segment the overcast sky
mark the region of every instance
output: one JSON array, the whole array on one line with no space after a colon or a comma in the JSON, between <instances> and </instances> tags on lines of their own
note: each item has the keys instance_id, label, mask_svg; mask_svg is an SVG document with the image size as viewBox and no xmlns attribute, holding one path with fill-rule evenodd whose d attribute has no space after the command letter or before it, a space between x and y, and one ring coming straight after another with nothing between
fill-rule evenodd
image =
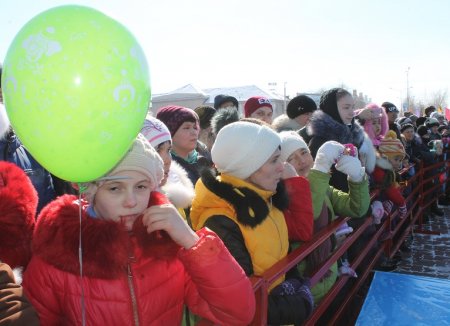
<instances>
[{"instance_id":1,"label":"overcast sky","mask_svg":"<svg viewBox=\"0 0 450 326\"><path fill-rule=\"evenodd\" d=\"M279 0L275 1L259 0L229 0L225 1L203 0L196 1L170 0L159 1L117 0L52 0L18 0L12 1L0 0L0 10L2 16L0 32L0 61L4 60L9 45L20 28L35 15L49 8L64 4L82 4L95 8L113 17L129 28L145 50L150 67L153 93L167 92L189 83L201 88L240 86L254 84L265 87L271 82L276 82L278 92L282 94L285 82L288 96L299 92L311 92L344 84L349 88L364 92L376 102L390 101L400 105L400 98L405 97L408 66L410 93L420 99L430 96L435 91L448 89L450 72L450 0L338 0Z\"/></svg>"}]
</instances>

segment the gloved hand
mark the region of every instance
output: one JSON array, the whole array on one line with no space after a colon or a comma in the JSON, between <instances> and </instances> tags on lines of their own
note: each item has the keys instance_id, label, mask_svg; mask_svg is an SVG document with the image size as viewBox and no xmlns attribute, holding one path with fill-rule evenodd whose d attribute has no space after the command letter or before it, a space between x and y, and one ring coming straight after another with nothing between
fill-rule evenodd
<instances>
[{"instance_id":1,"label":"gloved hand","mask_svg":"<svg viewBox=\"0 0 450 326\"><path fill-rule=\"evenodd\" d=\"M374 201L371 205L373 221L373 223L378 225L379 224L381 223L381 220L384 214L384 209L383 204L379 201Z\"/></svg>"},{"instance_id":2,"label":"gloved hand","mask_svg":"<svg viewBox=\"0 0 450 326\"><path fill-rule=\"evenodd\" d=\"M389 200L385 200L383 203L384 211L385 216L388 217L391 212L393 207L393 203Z\"/></svg>"},{"instance_id":3,"label":"gloved hand","mask_svg":"<svg viewBox=\"0 0 450 326\"><path fill-rule=\"evenodd\" d=\"M297 177L298 175L295 169L290 163L286 162L284 164L284 169L282 173L282 179L285 180L290 178Z\"/></svg>"},{"instance_id":4,"label":"gloved hand","mask_svg":"<svg viewBox=\"0 0 450 326\"><path fill-rule=\"evenodd\" d=\"M399 217L402 219L406 217L407 215L407 209L406 205L402 205L404 206L400 206L398 209L399 213Z\"/></svg>"},{"instance_id":5,"label":"gloved hand","mask_svg":"<svg viewBox=\"0 0 450 326\"><path fill-rule=\"evenodd\" d=\"M356 272L355 271L350 265L347 259L346 259L342 262L342 266L340 267L339 268L338 274L339 276L343 275L347 275L353 278L357 278L358 277Z\"/></svg>"},{"instance_id":6,"label":"gloved hand","mask_svg":"<svg viewBox=\"0 0 450 326\"><path fill-rule=\"evenodd\" d=\"M343 145L335 141L328 141L323 144L318 150L312 169L326 173L328 173L332 165L336 162L334 161L341 156L345 149Z\"/></svg>"},{"instance_id":7,"label":"gloved hand","mask_svg":"<svg viewBox=\"0 0 450 326\"><path fill-rule=\"evenodd\" d=\"M337 170L343 173L348 175L348 177L349 181L356 182L361 182L363 179L365 175L365 168L361 166L361 163L358 158L346 155L343 155L336 164L335 167Z\"/></svg>"}]
</instances>

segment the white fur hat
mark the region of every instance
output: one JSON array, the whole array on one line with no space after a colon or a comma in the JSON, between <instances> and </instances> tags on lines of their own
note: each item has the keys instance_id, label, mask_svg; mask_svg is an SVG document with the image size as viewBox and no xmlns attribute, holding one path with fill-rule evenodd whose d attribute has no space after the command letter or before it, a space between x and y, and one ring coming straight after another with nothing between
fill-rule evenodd
<instances>
[{"instance_id":1,"label":"white fur hat","mask_svg":"<svg viewBox=\"0 0 450 326\"><path fill-rule=\"evenodd\" d=\"M268 127L249 122L234 122L222 128L217 135L216 139L211 151L212 159L216 167L219 172L231 175L241 179L246 179L264 164L281 144L281 139L275 131Z\"/></svg>"},{"instance_id":2,"label":"white fur hat","mask_svg":"<svg viewBox=\"0 0 450 326\"><path fill-rule=\"evenodd\" d=\"M279 134L281 139L281 153L280 158L282 162L286 162L289 156L295 151L299 149L306 149L309 153L309 149L307 145L303 139L297 132L293 131L284 131Z\"/></svg>"}]
</instances>

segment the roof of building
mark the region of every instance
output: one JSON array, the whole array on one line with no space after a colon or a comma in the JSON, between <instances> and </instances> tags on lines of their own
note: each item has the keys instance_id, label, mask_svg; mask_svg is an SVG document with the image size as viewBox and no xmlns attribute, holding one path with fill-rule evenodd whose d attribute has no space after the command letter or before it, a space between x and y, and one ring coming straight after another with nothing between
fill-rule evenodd
<instances>
[{"instance_id":1,"label":"roof of building","mask_svg":"<svg viewBox=\"0 0 450 326\"><path fill-rule=\"evenodd\" d=\"M167 93L160 94L156 94L152 96L152 102L163 102L169 100L177 100L200 99L207 99L208 95L201 90L190 84L184 86Z\"/></svg>"}]
</instances>

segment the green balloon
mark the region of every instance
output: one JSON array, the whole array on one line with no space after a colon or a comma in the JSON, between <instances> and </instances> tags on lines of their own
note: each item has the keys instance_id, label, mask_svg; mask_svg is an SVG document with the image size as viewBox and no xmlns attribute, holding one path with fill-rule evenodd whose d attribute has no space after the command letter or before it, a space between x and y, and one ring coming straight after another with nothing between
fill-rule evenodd
<instances>
[{"instance_id":1,"label":"green balloon","mask_svg":"<svg viewBox=\"0 0 450 326\"><path fill-rule=\"evenodd\" d=\"M104 175L116 165L125 154L140 130L146 115L151 96L148 67L144 52L133 35L121 24L100 12L88 7L70 5L50 9L31 19L17 34L9 48L3 66L2 86L6 110L12 125L21 141L38 162L56 176L74 182L85 182L94 180Z\"/></svg>"}]
</instances>

